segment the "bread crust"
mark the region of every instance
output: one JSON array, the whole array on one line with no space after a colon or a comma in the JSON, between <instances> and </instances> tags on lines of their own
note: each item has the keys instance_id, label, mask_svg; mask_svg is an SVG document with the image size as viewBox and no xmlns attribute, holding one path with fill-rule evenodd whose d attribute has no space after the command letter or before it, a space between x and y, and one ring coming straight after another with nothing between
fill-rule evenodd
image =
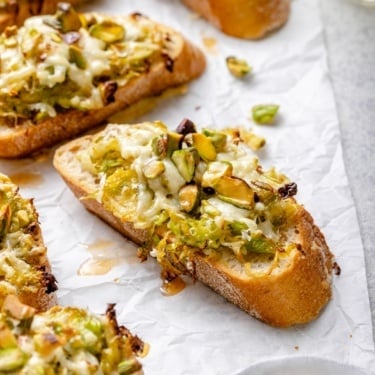
<instances>
[{"instance_id":1,"label":"bread crust","mask_svg":"<svg viewBox=\"0 0 375 375\"><path fill-rule=\"evenodd\" d=\"M10 3L4 9L0 8L0 32L2 32L6 27L14 25L21 26L27 18L32 16L46 14L50 14L56 11L59 0L17 0L16 2L12 1L7 1ZM83 0L65 0L65 2L68 2L75 6L80 4Z\"/></svg>"},{"instance_id":2,"label":"bread crust","mask_svg":"<svg viewBox=\"0 0 375 375\"><path fill-rule=\"evenodd\" d=\"M262 275L262 277L240 277L220 262L207 259L199 256L193 260L196 278L250 314L271 325L279 327L287 327L292 325L306 323L316 318L321 310L331 297L330 275L332 267L332 255L329 250L323 235L315 225L311 216L302 206L297 215L297 228L300 232L301 250L293 259L287 269L277 274Z\"/></svg>"},{"instance_id":3,"label":"bread crust","mask_svg":"<svg viewBox=\"0 0 375 375\"><path fill-rule=\"evenodd\" d=\"M258 39L263 37L270 32L280 27L287 21L290 11L290 0L183 0L183 2L193 10L205 18L215 26L227 34L235 37L247 39Z\"/></svg>"},{"instance_id":4,"label":"bread crust","mask_svg":"<svg viewBox=\"0 0 375 375\"><path fill-rule=\"evenodd\" d=\"M186 270L193 278L200 281L251 315L273 326L282 327L306 323L316 318L324 307L331 297L331 277L333 258L323 235L308 212L301 205L296 215L296 226L293 231L299 240L299 249L293 257L289 265L280 272L273 272L260 276L241 275L229 267L223 262L195 254ZM97 200L89 197L95 190L95 183L90 174L82 171L79 164L72 156L71 150L75 151L86 148L92 136L87 136L71 142L59 148L56 152L54 159L54 166L63 178L75 195L87 209L137 244L142 245L148 240L147 232L135 229L132 223L122 221L104 208Z\"/></svg>"},{"instance_id":5,"label":"bread crust","mask_svg":"<svg viewBox=\"0 0 375 375\"><path fill-rule=\"evenodd\" d=\"M31 199L27 201L31 205L32 211L32 221L24 231L32 236L33 240L33 248L41 248L44 250L36 252L39 255L32 256L28 256L27 262L32 268L37 278L34 285L27 285L28 288L21 287L16 287L16 294L22 303L26 304L33 307L38 311L45 311L57 304L57 299L55 291L57 288L55 279L51 272L51 267L48 259L40 225L38 219L38 214ZM1 182L6 178L0 174ZM19 196L19 192L15 192L16 196ZM4 295L0 295L0 299L4 297ZM6 183L11 183L10 180Z\"/></svg>"},{"instance_id":6,"label":"bread crust","mask_svg":"<svg viewBox=\"0 0 375 375\"><path fill-rule=\"evenodd\" d=\"M173 60L173 70L168 69L164 63L160 62L155 65L146 73L132 80L124 86L117 89L114 102L99 109L85 111L75 110L70 110L35 124L28 122L5 131L0 136L0 158L16 158L26 156L41 149L78 135L101 124L110 116L145 98L157 95L169 88L181 85L201 75L205 68L205 58L202 52L180 34L173 30L160 25L175 38L175 48L170 55Z\"/></svg>"}]
</instances>

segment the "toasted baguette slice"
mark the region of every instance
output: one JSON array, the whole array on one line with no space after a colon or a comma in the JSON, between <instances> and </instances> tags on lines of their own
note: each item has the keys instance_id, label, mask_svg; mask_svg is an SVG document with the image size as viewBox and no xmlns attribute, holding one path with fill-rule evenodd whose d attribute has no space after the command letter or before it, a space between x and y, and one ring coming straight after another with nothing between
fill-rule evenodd
<instances>
[{"instance_id":1,"label":"toasted baguette slice","mask_svg":"<svg viewBox=\"0 0 375 375\"><path fill-rule=\"evenodd\" d=\"M0 313L0 373L26 375L38 373L43 374L112 374L139 375L143 374L142 367L136 356L146 355L147 347L137 336L133 336L127 328L118 325L115 312L114 305L109 305L105 315L95 315L83 309L68 307L55 306L46 312L38 313L31 307L22 303L14 296L9 295L5 300Z\"/></svg>"},{"instance_id":2,"label":"toasted baguette slice","mask_svg":"<svg viewBox=\"0 0 375 375\"><path fill-rule=\"evenodd\" d=\"M287 21L290 11L290 0L183 0L183 2L193 10L205 18L225 33L232 36L247 39L258 39L263 37L270 32L280 27Z\"/></svg>"},{"instance_id":3,"label":"toasted baguette slice","mask_svg":"<svg viewBox=\"0 0 375 375\"><path fill-rule=\"evenodd\" d=\"M143 258L150 254L158 259L167 282L182 274L187 274L207 285L250 314L271 325L283 327L308 322L315 318L331 297L332 256L322 234L307 211L294 199L297 189L296 185L274 169L264 171L245 143L249 136L243 129L220 131L205 129L199 134L191 122L185 119L175 132L170 132L161 122L132 125L110 125L104 131L77 139L57 149L54 159L54 166L74 193L89 210L141 246L139 254Z\"/></svg>"},{"instance_id":4,"label":"toasted baguette slice","mask_svg":"<svg viewBox=\"0 0 375 375\"><path fill-rule=\"evenodd\" d=\"M24 199L18 193L18 188L6 175L0 174L0 290L0 307L8 294L16 295L23 302L33 307L39 311L44 311L56 304L55 290L57 289L55 277L51 274L50 265L47 258L47 254L38 220L38 216L31 199Z\"/></svg>"},{"instance_id":5,"label":"toasted baguette slice","mask_svg":"<svg viewBox=\"0 0 375 375\"><path fill-rule=\"evenodd\" d=\"M185 39L181 34L167 27L154 22L138 13L122 17L112 17L96 14L78 14L72 7L62 6L55 16L30 17L18 31L6 30L0 40L1 69L0 76L0 157L8 158L25 156L41 148L55 144L101 124L105 119L142 99L160 94L167 89L188 82L202 73L205 67L205 59L202 52ZM17 70L12 69L18 61Z\"/></svg>"},{"instance_id":6,"label":"toasted baguette slice","mask_svg":"<svg viewBox=\"0 0 375 375\"><path fill-rule=\"evenodd\" d=\"M0 32L2 32L6 27L14 25L21 26L27 18L37 15L44 14L50 14L55 12L57 8L59 1L57 0L6 0L0 3ZM69 0L65 2L77 5L83 1L80 0Z\"/></svg>"}]
</instances>

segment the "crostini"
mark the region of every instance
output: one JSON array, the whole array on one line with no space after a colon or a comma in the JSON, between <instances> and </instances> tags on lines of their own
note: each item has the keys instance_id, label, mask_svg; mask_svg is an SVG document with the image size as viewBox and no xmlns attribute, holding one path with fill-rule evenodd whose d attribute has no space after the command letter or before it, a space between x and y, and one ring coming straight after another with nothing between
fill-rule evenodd
<instances>
[{"instance_id":1,"label":"crostini","mask_svg":"<svg viewBox=\"0 0 375 375\"><path fill-rule=\"evenodd\" d=\"M284 327L308 322L315 318L331 298L332 255L321 232L306 209L295 200L297 185L275 169L263 170L257 158L246 144L247 134L243 129L214 130L208 129L197 130L191 121L185 120L172 132L161 122L151 122L134 125L109 125L101 132L76 139L57 149L54 159L54 166L83 205L140 246L139 255L142 259L152 256L160 263L166 281L170 282L183 273L202 282L250 314L270 325Z\"/></svg>"},{"instance_id":2,"label":"crostini","mask_svg":"<svg viewBox=\"0 0 375 375\"><path fill-rule=\"evenodd\" d=\"M169 88L184 84L201 74L205 67L205 58L201 51L185 39L181 34L138 13L122 17L112 17L94 13L86 14L78 14L70 4L60 3L56 15L48 15L28 18L21 28L14 26L6 29L0 38L0 157L8 158L25 156L44 147L50 146L99 125L110 116L145 98L157 95Z\"/></svg>"}]
</instances>

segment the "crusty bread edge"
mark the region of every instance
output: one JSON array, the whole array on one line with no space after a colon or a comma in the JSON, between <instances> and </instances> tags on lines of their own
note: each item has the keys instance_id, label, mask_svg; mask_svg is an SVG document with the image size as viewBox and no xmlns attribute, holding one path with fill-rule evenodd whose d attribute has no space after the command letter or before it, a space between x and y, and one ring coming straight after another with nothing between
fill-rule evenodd
<instances>
[{"instance_id":1,"label":"crusty bread edge","mask_svg":"<svg viewBox=\"0 0 375 375\"><path fill-rule=\"evenodd\" d=\"M29 266L38 274L38 285L31 285L29 286L37 289L35 291L27 290L21 288L17 288L16 293L21 302L30 306L41 312L45 311L57 304L57 299L55 291L48 293L47 290L52 280L54 288L56 281L52 273L50 263L47 256L47 250L44 241L39 221L39 216L36 210L33 200L31 199L22 198L29 203L31 207L33 220L28 229L28 233L32 236L33 242L33 247L36 248L40 247L44 249L43 253L37 256L33 257L31 262L29 262ZM17 188L14 196L20 196ZM14 183L10 180L9 180L12 184Z\"/></svg>"},{"instance_id":2,"label":"crusty bread edge","mask_svg":"<svg viewBox=\"0 0 375 375\"><path fill-rule=\"evenodd\" d=\"M194 271L198 279L241 308L257 318L273 326L282 327L306 323L316 318L331 297L331 283L332 255L320 230L314 223L312 217L304 208L300 207L297 217L297 228L301 242L300 251L294 256L291 264L280 273L248 278L240 278L219 262L210 260L199 256L194 259Z\"/></svg>"},{"instance_id":3,"label":"crusty bread edge","mask_svg":"<svg viewBox=\"0 0 375 375\"><path fill-rule=\"evenodd\" d=\"M333 256L328 247L324 237L311 216L301 205L296 216L296 229L300 243L299 250L286 270L280 273L273 273L259 277L240 277L236 274L232 274L225 265L219 262L199 256L195 256L189 269L191 276L213 289L228 300L235 304L248 313L273 326L282 327L306 323L316 318L327 303L331 297L331 279ZM93 187L77 179L77 174L69 173L64 162L71 149L78 149L90 141L91 135L71 142L57 149L53 162L55 167L75 195L87 209L137 244L142 245L147 239L147 233L134 228L131 223L122 221L104 208L102 204L88 196L94 192Z\"/></svg>"},{"instance_id":4,"label":"crusty bread edge","mask_svg":"<svg viewBox=\"0 0 375 375\"><path fill-rule=\"evenodd\" d=\"M151 68L149 72L137 78L132 79L129 83L117 90L114 102L100 109L87 111L71 110L37 124L30 123L15 127L13 131L0 137L0 158L16 158L26 156L37 150L48 147L100 125L109 117L114 114L145 98L157 95L169 88L181 85L197 77L204 71L206 63L203 53L195 46L177 32L164 26L160 26L179 39L179 48L175 53L172 73L170 72L162 62Z\"/></svg>"},{"instance_id":5,"label":"crusty bread edge","mask_svg":"<svg viewBox=\"0 0 375 375\"><path fill-rule=\"evenodd\" d=\"M14 25L20 26L23 24L27 17L34 16L36 12L40 11L39 15L40 14L50 14L55 12L58 4L59 0L44 0L40 9L37 4L34 0L30 0L32 4L26 4L26 1L22 2L22 6L26 6L28 5L28 10L24 7L20 10L19 14L15 14L13 11L8 12L0 9L0 34L6 27ZM85 0L65 0L65 2L70 2L74 7L79 5ZM33 9L32 7L34 2L35 4Z\"/></svg>"},{"instance_id":6,"label":"crusty bread edge","mask_svg":"<svg viewBox=\"0 0 375 375\"><path fill-rule=\"evenodd\" d=\"M228 35L245 39L257 39L262 38L272 31L276 30L281 27L287 22L290 11L290 0L183 0L184 3L194 11L205 18L216 27Z\"/></svg>"},{"instance_id":7,"label":"crusty bread edge","mask_svg":"<svg viewBox=\"0 0 375 375\"><path fill-rule=\"evenodd\" d=\"M44 282L43 278L45 274L49 274L53 275L50 263L47 257L47 249L46 252L39 260L37 264L33 264L32 267L37 268L39 272L41 279L40 278L41 285L35 293L29 293L21 290L18 295L21 302L31 306L40 311L46 311L53 306L57 305L57 299L56 292L47 293L47 288ZM41 246L45 248L45 246L39 222L37 225L36 229L34 233L34 239L37 246Z\"/></svg>"}]
</instances>

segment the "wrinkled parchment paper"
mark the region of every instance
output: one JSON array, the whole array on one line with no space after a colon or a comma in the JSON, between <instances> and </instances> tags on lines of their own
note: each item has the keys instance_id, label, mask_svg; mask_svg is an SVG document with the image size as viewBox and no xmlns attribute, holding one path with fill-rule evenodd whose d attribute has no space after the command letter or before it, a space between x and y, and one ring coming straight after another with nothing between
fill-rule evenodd
<instances>
[{"instance_id":1,"label":"wrinkled parchment paper","mask_svg":"<svg viewBox=\"0 0 375 375\"><path fill-rule=\"evenodd\" d=\"M160 291L159 267L152 259L140 265L135 256L136 247L83 208L51 166L53 150L33 158L16 161L0 161L0 169L20 183L22 195L35 198L51 263L60 287L58 294L61 304L87 307L98 313L104 312L108 303L116 303L119 321L151 345L150 353L143 361L145 374L214 374L249 374L254 363L280 357L311 356L336 360L344 364L357 365L374 371L375 365L371 323L363 250L354 206L343 163L338 120L327 66L322 26L317 1L299 0L293 2L290 20L284 28L261 41L245 41L225 36L187 9L177 0L104 0L89 2L84 9L102 11L112 15L139 11L181 31L205 51L208 64L204 77L190 84L186 94L164 100L156 109L136 120L163 120L173 129L186 116L201 126L224 127L242 125L267 138L267 146L258 154L263 166L274 165L299 185L298 199L311 212L324 234L343 272L333 279L333 298L317 320L307 325L289 329L276 329L259 322L199 283L189 285L177 296L163 296ZM262 103L280 104L280 115L275 126L255 125L249 117L251 106ZM231 54L245 59L253 66L253 72L247 79L239 80L231 76L226 69L225 58ZM96 275L85 275L94 269L96 261Z\"/></svg>"}]
</instances>

